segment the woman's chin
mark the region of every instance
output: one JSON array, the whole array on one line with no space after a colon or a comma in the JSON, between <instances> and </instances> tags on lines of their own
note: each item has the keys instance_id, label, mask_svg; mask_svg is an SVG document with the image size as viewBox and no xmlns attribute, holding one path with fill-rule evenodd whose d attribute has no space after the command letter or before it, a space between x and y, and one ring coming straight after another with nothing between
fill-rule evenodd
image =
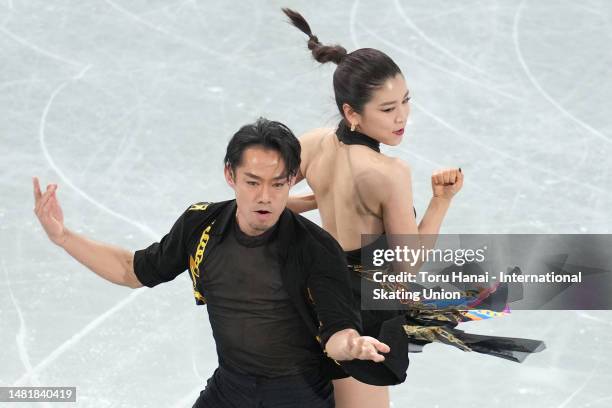
<instances>
[{"instance_id":1,"label":"woman's chin","mask_svg":"<svg viewBox=\"0 0 612 408\"><path fill-rule=\"evenodd\" d=\"M404 136L397 136L384 141L383 144L390 146L397 146L402 143L403 137Z\"/></svg>"}]
</instances>

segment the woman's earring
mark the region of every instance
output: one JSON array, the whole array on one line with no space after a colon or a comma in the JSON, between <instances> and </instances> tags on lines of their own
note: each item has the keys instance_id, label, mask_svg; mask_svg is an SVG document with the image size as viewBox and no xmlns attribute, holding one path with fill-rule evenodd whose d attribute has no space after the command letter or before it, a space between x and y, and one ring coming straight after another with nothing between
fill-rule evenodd
<instances>
[{"instance_id":1,"label":"woman's earring","mask_svg":"<svg viewBox=\"0 0 612 408\"><path fill-rule=\"evenodd\" d=\"M353 123L351 123L351 129L350 127L351 132L354 132L356 128L356 125Z\"/></svg>"}]
</instances>

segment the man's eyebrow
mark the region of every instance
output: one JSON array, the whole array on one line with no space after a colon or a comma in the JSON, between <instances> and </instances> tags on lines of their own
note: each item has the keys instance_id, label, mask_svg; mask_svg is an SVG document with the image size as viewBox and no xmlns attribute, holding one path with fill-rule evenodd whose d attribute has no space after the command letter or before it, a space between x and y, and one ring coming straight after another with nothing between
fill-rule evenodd
<instances>
[{"instance_id":1,"label":"man's eyebrow","mask_svg":"<svg viewBox=\"0 0 612 408\"><path fill-rule=\"evenodd\" d=\"M245 172L245 175L248 177L258 180L262 180L262 178L256 175L249 172ZM273 180L287 179L287 176L283 174L273 178Z\"/></svg>"},{"instance_id":2,"label":"man's eyebrow","mask_svg":"<svg viewBox=\"0 0 612 408\"><path fill-rule=\"evenodd\" d=\"M383 107L381 106L391 105L395 103L395 101L390 101L382 103L378 106ZM406 94L405 94L403 99L404 99L409 96L409 91L407 91Z\"/></svg>"},{"instance_id":3,"label":"man's eyebrow","mask_svg":"<svg viewBox=\"0 0 612 408\"><path fill-rule=\"evenodd\" d=\"M262 178L256 175L249 172L245 172L245 175L248 177L253 178L257 180L261 180Z\"/></svg>"}]
</instances>

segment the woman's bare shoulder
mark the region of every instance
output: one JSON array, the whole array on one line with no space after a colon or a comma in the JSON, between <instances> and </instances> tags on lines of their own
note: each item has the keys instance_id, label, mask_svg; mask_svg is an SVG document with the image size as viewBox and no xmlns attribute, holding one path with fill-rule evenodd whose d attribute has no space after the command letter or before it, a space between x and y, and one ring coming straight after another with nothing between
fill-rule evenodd
<instances>
[{"instance_id":1,"label":"woman's bare shoulder","mask_svg":"<svg viewBox=\"0 0 612 408\"><path fill-rule=\"evenodd\" d=\"M404 161L395 157L391 157L381 154L374 154L368 151L365 151L360 160L362 165L361 168L363 172L372 172L373 174L377 174L381 177L387 179L387 178L392 179L398 177L402 177L409 176L411 172L410 166Z\"/></svg>"},{"instance_id":2,"label":"woman's bare shoulder","mask_svg":"<svg viewBox=\"0 0 612 408\"><path fill-rule=\"evenodd\" d=\"M377 154L377 155L368 156L370 160L363 160L358 170L355 175L357 183L368 190L374 193L379 192L375 196L385 195L399 186L409 187L411 178L411 171L409 165L401 159Z\"/></svg>"},{"instance_id":3,"label":"woman's bare shoulder","mask_svg":"<svg viewBox=\"0 0 612 408\"><path fill-rule=\"evenodd\" d=\"M411 169L408 163L398 158L394 157L385 157L389 160L385 163L393 176L398 176L402 177L406 176L410 176L411 172Z\"/></svg>"},{"instance_id":4,"label":"woman's bare shoulder","mask_svg":"<svg viewBox=\"0 0 612 408\"><path fill-rule=\"evenodd\" d=\"M315 128L305 133L299 137L300 142L303 148L306 147L306 148L314 146L318 146L323 140L327 136L334 134L335 129L331 128Z\"/></svg>"},{"instance_id":5,"label":"woman's bare shoulder","mask_svg":"<svg viewBox=\"0 0 612 408\"><path fill-rule=\"evenodd\" d=\"M331 140L331 136L334 135L335 129L327 128L318 128L307 132L300 136L299 138L302 151L302 160L307 167L311 160L324 150L330 148L330 146L326 144Z\"/></svg>"}]
</instances>

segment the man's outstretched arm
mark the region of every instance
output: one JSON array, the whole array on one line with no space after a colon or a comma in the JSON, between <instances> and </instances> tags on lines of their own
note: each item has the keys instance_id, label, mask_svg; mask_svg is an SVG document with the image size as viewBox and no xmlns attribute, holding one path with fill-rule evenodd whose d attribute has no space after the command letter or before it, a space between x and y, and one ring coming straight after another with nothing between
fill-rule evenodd
<instances>
[{"instance_id":1,"label":"man's outstretched arm","mask_svg":"<svg viewBox=\"0 0 612 408\"><path fill-rule=\"evenodd\" d=\"M33 182L35 205L34 212L50 240L57 245L61 247L79 262L103 278L113 283L134 288L143 286L135 275L133 263L134 253L130 251L114 246L95 241L69 230L64 226L63 213L56 196L57 184L48 185L46 191L42 194L38 178L34 177Z\"/></svg>"}]
</instances>

